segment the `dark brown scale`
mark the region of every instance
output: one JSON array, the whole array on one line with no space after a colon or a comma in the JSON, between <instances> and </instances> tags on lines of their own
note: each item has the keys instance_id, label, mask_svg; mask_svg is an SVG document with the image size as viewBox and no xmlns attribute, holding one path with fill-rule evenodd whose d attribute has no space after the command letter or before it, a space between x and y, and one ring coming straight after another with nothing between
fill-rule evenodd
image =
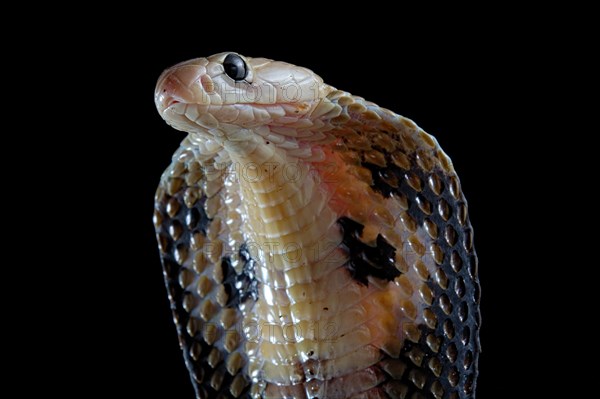
<instances>
[{"instance_id":1,"label":"dark brown scale","mask_svg":"<svg viewBox=\"0 0 600 399\"><path fill-rule=\"evenodd\" d=\"M171 301L171 305L184 357L197 397L202 398L235 398L231 393L232 382L238 374L232 375L227 371L225 362L219 350L206 342L206 329L198 319L190 316L190 312L196 305L192 291L193 287L186 288L179 282L189 280L189 276L182 278L181 276L193 273L181 266L190 254L188 252L192 236L200 234L206 239L206 232L211 222L204 210L205 196L199 197L190 210L184 204L186 185L180 182L172 196L164 192L156 204L157 220L161 222L156 227L160 245L166 285ZM242 302L248 299L256 300L257 290L257 283L254 277L254 262L249 255L243 246L238 257L243 263L243 272L238 276L231 265L229 257L223 257L221 261L224 288L228 297L227 307L236 307ZM250 384L240 384L243 388L237 398L249 397Z\"/></svg>"},{"instance_id":2,"label":"dark brown scale","mask_svg":"<svg viewBox=\"0 0 600 399\"><path fill-rule=\"evenodd\" d=\"M347 217L343 217L338 220L343 232L343 239L342 244L348 252L350 256L346 266L353 278L365 285L369 285L367 277L371 276L390 281L399 276L400 272L395 266L395 248L391 245L380 235L377 236L375 248L359 240L364 228L363 225Z\"/></svg>"},{"instance_id":3,"label":"dark brown scale","mask_svg":"<svg viewBox=\"0 0 600 399\"><path fill-rule=\"evenodd\" d=\"M414 159L410 159L413 168L408 172L397 166L388 152L386 156L388 167L384 169L369 163L362 164L372 172L374 183L372 188L386 197L396 194L402 194L408 198L409 209L407 213L416 221L418 226L423 226L427 218L437 227L437 231L441 232L434 241L444 255L439 266L438 284L431 280L427 283L434 293L434 305L426 311L436 319L435 328L420 324L421 335L418 344L406 339L399 358L406 359L405 363L407 368L400 382L406 389L405 398L417 397L441 399L470 399L474 397L479 351L478 333L480 324L479 307L479 284L476 274L476 256L473 249L471 228L466 213L466 204L458 189L456 177L450 177L443 170L435 169L429 174L417 167ZM438 352L434 351L428 341L440 342ZM420 362L411 361L417 348L420 354ZM399 186L389 185L389 181L399 181ZM433 210L426 204L433 204Z\"/></svg>"},{"instance_id":4,"label":"dark brown scale","mask_svg":"<svg viewBox=\"0 0 600 399\"><path fill-rule=\"evenodd\" d=\"M224 282L222 283L228 296L227 307L237 307L248 299L257 300L258 296L258 281L255 277L255 269L256 265L255 261L251 258L245 243L240 248L238 252L239 257L243 264L242 272L238 275L235 270L231 265L230 257L224 257L221 262L221 266L223 269Z\"/></svg>"}]
</instances>

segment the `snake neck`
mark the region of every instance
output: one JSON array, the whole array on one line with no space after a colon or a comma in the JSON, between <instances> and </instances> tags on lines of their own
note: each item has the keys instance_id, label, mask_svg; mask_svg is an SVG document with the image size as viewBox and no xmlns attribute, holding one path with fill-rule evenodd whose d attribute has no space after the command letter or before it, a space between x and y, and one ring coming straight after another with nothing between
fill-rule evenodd
<instances>
[{"instance_id":1,"label":"snake neck","mask_svg":"<svg viewBox=\"0 0 600 399\"><path fill-rule=\"evenodd\" d=\"M262 381L281 384L288 384L306 380L306 374L301 365L310 359L319 355L319 341L325 336L332 337L334 327L331 321L339 312L328 297L333 292L327 289L330 281L345 282L349 280L331 277L343 273L342 266L348 257L338 249L343 237L337 223L338 215L329 206L330 192L311 163L298 158L260 138L229 146L229 155L242 202L241 207L246 245L252 257L257 260L256 276L260 283L258 300L245 321L247 346L249 350L249 373L258 384Z\"/></svg>"},{"instance_id":2,"label":"snake neck","mask_svg":"<svg viewBox=\"0 0 600 399\"><path fill-rule=\"evenodd\" d=\"M237 181L242 201L242 216L245 220L245 235L252 254L268 272L283 273L315 263L322 257L317 244L322 243L323 236L328 236L332 248L341 243L341 235L336 224L337 214L327 206L330 196L328 189L321 183L318 172L312 168L312 164L289 154L283 149L277 147L258 136L246 141L230 144L227 148L231 162L231 169Z\"/></svg>"}]
</instances>

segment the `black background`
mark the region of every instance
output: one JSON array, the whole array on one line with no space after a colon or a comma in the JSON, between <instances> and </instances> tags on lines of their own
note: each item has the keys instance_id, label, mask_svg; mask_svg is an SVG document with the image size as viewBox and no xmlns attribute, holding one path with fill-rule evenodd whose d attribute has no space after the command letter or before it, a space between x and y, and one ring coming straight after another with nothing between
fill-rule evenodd
<instances>
[{"instance_id":1,"label":"black background","mask_svg":"<svg viewBox=\"0 0 600 399\"><path fill-rule=\"evenodd\" d=\"M90 181L72 193L93 200L94 217L89 220L89 208L76 215L72 224L94 223L93 234L80 237L89 250L84 261L95 265L85 270L86 279L93 282L85 293L93 309L73 310L77 322L86 326L78 364L93 390L108 396L193 399L193 392L183 363L169 309L152 222L153 195L161 174L185 134L169 128L157 114L153 101L154 84L162 70L180 61L225 51L280 60L310 68L331 84L410 118L435 137L453 161L469 204L479 260L482 291L482 317L479 397L513 397L514 393L506 378L517 379L526 371L520 359L537 344L524 338L525 328L517 318L527 291L527 279L515 278L515 273L525 274L514 249L523 245L524 238L521 199L528 196L524 178L528 148L523 137L538 134L520 123L531 88L514 79L533 74L524 61L533 50L518 39L506 39L507 25L465 17L436 27L427 18L409 25L393 14L380 21L381 14L364 18L372 20L368 28L360 23L330 23L314 16L266 21L269 29L257 30L259 19L223 24L213 20L209 27L198 22L198 31L182 33L176 28L179 17L168 11L147 30L124 28L120 39L93 44L95 88L99 101L91 122L102 133L87 139L85 149L94 152L94 160L79 163ZM276 43L275 36L284 35L284 45Z\"/></svg>"}]
</instances>

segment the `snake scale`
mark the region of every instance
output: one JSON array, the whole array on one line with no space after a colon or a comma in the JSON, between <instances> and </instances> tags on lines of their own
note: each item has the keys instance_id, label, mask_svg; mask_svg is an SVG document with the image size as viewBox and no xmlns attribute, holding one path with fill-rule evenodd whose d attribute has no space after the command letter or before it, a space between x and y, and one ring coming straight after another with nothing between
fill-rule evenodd
<instances>
[{"instance_id":1,"label":"snake scale","mask_svg":"<svg viewBox=\"0 0 600 399\"><path fill-rule=\"evenodd\" d=\"M263 58L248 58L232 52L183 62L165 71L158 80L154 99L160 115L171 127L188 133L162 177L155 198L154 219L166 283L180 344L198 398L351 398L462 399L475 397L479 348L479 287L472 229L458 179L451 162L433 138L408 119L351 94L332 88L309 69Z\"/></svg>"}]
</instances>

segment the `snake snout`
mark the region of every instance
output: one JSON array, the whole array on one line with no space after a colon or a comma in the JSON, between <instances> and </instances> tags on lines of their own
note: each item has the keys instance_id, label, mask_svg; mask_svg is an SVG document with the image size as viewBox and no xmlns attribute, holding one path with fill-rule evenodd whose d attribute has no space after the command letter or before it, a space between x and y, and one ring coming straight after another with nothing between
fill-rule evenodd
<instances>
[{"instance_id":1,"label":"snake snout","mask_svg":"<svg viewBox=\"0 0 600 399\"><path fill-rule=\"evenodd\" d=\"M175 76L167 76L157 87L155 93L155 103L158 110L161 114L172 106L181 103L190 103L193 99L193 95L190 90L183 85L177 79Z\"/></svg>"},{"instance_id":2,"label":"snake snout","mask_svg":"<svg viewBox=\"0 0 600 399\"><path fill-rule=\"evenodd\" d=\"M187 104L196 103L199 96L198 92L202 90L199 86L199 77L205 73L205 69L198 65L183 65L176 66L164 72L158 82L155 92L155 103L159 112L162 113L171 107L180 103Z\"/></svg>"}]
</instances>

